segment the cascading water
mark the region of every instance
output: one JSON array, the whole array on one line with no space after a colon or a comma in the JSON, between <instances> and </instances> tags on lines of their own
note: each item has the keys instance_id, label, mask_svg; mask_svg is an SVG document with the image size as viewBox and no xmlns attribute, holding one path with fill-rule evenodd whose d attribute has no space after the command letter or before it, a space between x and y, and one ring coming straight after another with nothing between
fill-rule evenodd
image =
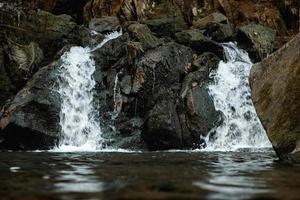
<instances>
[{"instance_id":1,"label":"cascading water","mask_svg":"<svg viewBox=\"0 0 300 200\"><path fill-rule=\"evenodd\" d=\"M256 114L256 112L252 102L248 78L252 64L247 52L238 48L236 44L232 43L227 43L223 45L227 62L221 61L216 72L210 75L213 77L213 83L208 86L209 93L213 98L216 109L221 111L224 115L224 120L222 125L211 131L205 140L207 145L206 150L214 150L227 151L236 150L240 148L257 148L270 147L271 145L261 124Z\"/></svg>"},{"instance_id":2,"label":"cascading water","mask_svg":"<svg viewBox=\"0 0 300 200\"><path fill-rule=\"evenodd\" d=\"M91 52L101 47L110 40L118 37L123 33L119 32L114 32L105 36L105 39L94 49L79 47L73 47L61 57L62 64L60 68L59 87L58 91L61 97L61 105L60 124L62 132L61 140L58 149L66 151L77 150L92 151L102 148L103 140L100 134L102 134L98 115L94 105L94 94L95 80L92 78L95 71L95 63L92 57Z\"/></svg>"}]
</instances>

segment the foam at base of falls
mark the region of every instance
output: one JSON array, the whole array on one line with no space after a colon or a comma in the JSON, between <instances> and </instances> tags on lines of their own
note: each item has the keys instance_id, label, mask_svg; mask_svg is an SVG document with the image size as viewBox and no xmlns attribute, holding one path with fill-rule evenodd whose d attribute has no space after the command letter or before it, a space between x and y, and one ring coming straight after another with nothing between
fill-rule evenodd
<instances>
[{"instance_id":1,"label":"foam at base of falls","mask_svg":"<svg viewBox=\"0 0 300 200\"><path fill-rule=\"evenodd\" d=\"M58 84L58 89L61 99L61 111L60 115L61 137L60 142L58 147L53 150L57 151L95 151L103 148L103 138L101 137L102 133L99 120L98 112L94 104L94 90L96 83L93 77L93 75L96 69L94 61L90 52L102 47L105 43L122 35L122 32L114 32L105 36L105 39L94 49L79 47L73 47L61 57L62 64L60 68L60 72Z\"/></svg>"},{"instance_id":2,"label":"foam at base of falls","mask_svg":"<svg viewBox=\"0 0 300 200\"><path fill-rule=\"evenodd\" d=\"M227 62L221 61L216 72L210 75L213 77L213 83L208 86L209 94L213 97L215 108L224 114L224 121L220 126L211 131L205 139L207 145L205 150L210 151L233 151L242 148L263 148L272 147L258 118L253 104L251 98L251 93L248 80L252 64L248 55L246 52L240 49L233 43L227 43L223 45Z\"/></svg>"}]
</instances>

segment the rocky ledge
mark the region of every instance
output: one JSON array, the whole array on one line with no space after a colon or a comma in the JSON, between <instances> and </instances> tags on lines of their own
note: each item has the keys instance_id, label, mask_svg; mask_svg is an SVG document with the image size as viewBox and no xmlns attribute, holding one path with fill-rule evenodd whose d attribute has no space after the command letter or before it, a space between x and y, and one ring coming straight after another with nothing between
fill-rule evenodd
<instances>
[{"instance_id":1,"label":"rocky ledge","mask_svg":"<svg viewBox=\"0 0 300 200\"><path fill-rule=\"evenodd\" d=\"M107 43L101 48L93 51L92 56L96 64L94 78L96 82L96 101L102 123L104 135L110 145L124 148L157 150L164 149L192 149L205 145L199 136L206 136L210 130L222 121L222 115L215 108L206 88L210 81L209 73L217 67L220 60L224 59L222 42L237 41L239 45L248 51L253 62L261 61L293 36L299 27L297 2L292 0L274 2L270 0L262 1L214 1L210 0L200 1L165 0L157 1L130 0L110 1L101 0L75 1L66 0L40 1L5 1L0 4L0 111L0 149L26 150L37 149L48 149L56 145L60 137L59 117L60 113L60 98L56 91L59 68L61 64L60 56L72 46L86 46L93 47L102 41L106 33L122 29L124 35ZM269 134L275 148L281 157L288 152L297 152L297 121L296 96L289 96L294 89L297 95L296 83L298 74L292 66L297 62L298 38L255 67L253 77L264 77L270 70L274 70L273 76L284 83L279 86L267 78L253 79L252 84L254 99L259 114ZM280 129L281 118L274 118L273 99L278 109L278 117L282 109L280 117L288 115L295 117L287 122L283 131L277 134ZM293 105L288 109L276 104L279 99L286 105ZM290 78L292 85L284 82L283 74ZM276 92L285 92L287 98L281 98ZM276 127L269 123L270 118L277 123ZM275 96L269 97L272 88ZM284 65L291 67L281 69ZM287 135L290 140L284 140ZM277 58L281 63L276 63Z\"/></svg>"},{"instance_id":2,"label":"rocky ledge","mask_svg":"<svg viewBox=\"0 0 300 200\"><path fill-rule=\"evenodd\" d=\"M267 132L269 138L276 152L281 159L291 161L300 162L300 82L300 34L299 34L279 50L265 59L261 62L256 64L252 67L250 81L251 79L252 96L258 115Z\"/></svg>"}]
</instances>

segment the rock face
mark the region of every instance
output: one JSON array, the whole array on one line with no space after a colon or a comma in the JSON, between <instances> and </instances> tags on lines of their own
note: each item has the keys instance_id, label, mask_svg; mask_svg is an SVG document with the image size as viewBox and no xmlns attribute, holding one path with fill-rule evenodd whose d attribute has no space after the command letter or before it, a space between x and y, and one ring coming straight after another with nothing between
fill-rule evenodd
<instances>
[{"instance_id":1,"label":"rock face","mask_svg":"<svg viewBox=\"0 0 300 200\"><path fill-rule=\"evenodd\" d=\"M204 136L222 120L221 114L217 112L206 88L210 80L209 75L223 58L224 52L221 42L238 40L240 45L248 51L255 62L264 58L285 41L299 28L297 0L280 1L218 0L113 0L51 0L47 1L33 0L31 1L5 1L0 4L0 125L0 149L46 149L55 145L59 131L59 96L50 89L55 81L59 61L50 65L54 60L58 60L62 53L71 46L87 46L92 49L102 42L107 33L122 29L124 35L108 42L101 49L94 49L91 53L96 65L94 76L96 83L94 103L99 105L99 111L103 127L104 137L109 145L123 148L152 150L178 148L183 149L198 148L201 144L200 136Z\"/></svg>"},{"instance_id":2,"label":"rock face","mask_svg":"<svg viewBox=\"0 0 300 200\"><path fill-rule=\"evenodd\" d=\"M300 33L295 38L279 50L261 62L253 66L251 73L251 79L252 97L258 114L267 132L269 138L275 150L280 158L286 160L286 159L300 162L300 92Z\"/></svg>"},{"instance_id":3,"label":"rock face","mask_svg":"<svg viewBox=\"0 0 300 200\"><path fill-rule=\"evenodd\" d=\"M59 135L59 127L60 99L54 88L55 82L57 78L55 71L59 63L54 63L50 65L40 69L20 92L16 96L13 101L3 108L3 109L0 113L1 120L0 121L0 149L19 150L48 149L53 147L57 144Z\"/></svg>"}]
</instances>

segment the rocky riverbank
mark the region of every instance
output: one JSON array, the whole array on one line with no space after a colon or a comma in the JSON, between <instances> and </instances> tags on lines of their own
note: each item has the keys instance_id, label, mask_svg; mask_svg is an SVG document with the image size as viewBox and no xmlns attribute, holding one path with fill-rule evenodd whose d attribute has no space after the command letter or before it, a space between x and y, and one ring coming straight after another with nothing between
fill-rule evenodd
<instances>
[{"instance_id":1,"label":"rocky riverbank","mask_svg":"<svg viewBox=\"0 0 300 200\"><path fill-rule=\"evenodd\" d=\"M61 64L60 56L72 46L94 47L101 42L106 34L113 31L124 31L122 36L106 43L103 47L92 52L96 65L95 79L96 83L96 102L101 119L104 135L108 145L124 148L157 150L164 149L189 149L198 148L206 144L200 140L200 136L206 136L211 129L222 122L222 114L216 110L206 88L210 81L209 73L216 68L220 60L224 60L222 42L235 41L248 52L253 62L258 62L279 48L299 30L299 6L297 1L244 1L238 2L227 0L183 1L177 0L173 1L131 0L109 1L101 0L79 1L62 0L50 1L16 1L0 2L0 109L0 148L17 150L40 149L49 149L56 145L60 135L59 117L60 111L60 97L56 91L59 68Z\"/></svg>"}]
</instances>

